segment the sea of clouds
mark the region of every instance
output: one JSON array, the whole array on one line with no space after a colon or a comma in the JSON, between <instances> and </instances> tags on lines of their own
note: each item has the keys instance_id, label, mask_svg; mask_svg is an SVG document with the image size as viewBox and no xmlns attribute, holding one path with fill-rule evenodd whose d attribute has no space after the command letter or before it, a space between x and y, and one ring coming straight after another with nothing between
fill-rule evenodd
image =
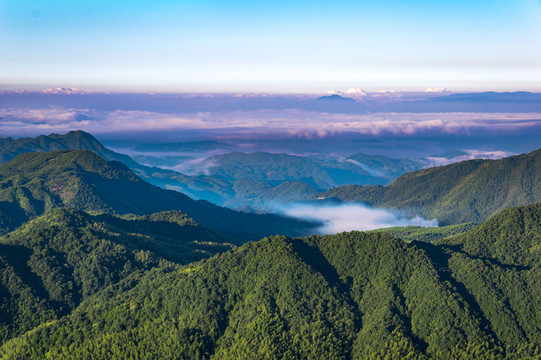
<instances>
[{"instance_id":1,"label":"sea of clouds","mask_svg":"<svg viewBox=\"0 0 541 360\"><path fill-rule=\"evenodd\" d=\"M497 132L533 128L541 125L541 115L537 113L406 113L340 114L293 109L216 112L181 114L134 110L122 110L106 111L102 110L53 106L48 108L0 108L0 133L19 136L56 132L60 134L77 128L95 134L111 134L129 131L133 132L193 130L209 131L216 135L238 136L242 137L246 135L267 137L280 135L294 138L317 139L344 133L352 133L376 136L387 135L418 135L436 133L445 135L462 134L485 130L489 132Z\"/></svg>"}]
</instances>

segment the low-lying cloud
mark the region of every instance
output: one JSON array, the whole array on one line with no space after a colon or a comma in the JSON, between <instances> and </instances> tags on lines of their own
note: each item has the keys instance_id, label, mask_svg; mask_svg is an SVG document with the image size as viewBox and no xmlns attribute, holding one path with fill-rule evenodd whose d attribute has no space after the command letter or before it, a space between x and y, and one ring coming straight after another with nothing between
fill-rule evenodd
<instances>
[{"instance_id":1,"label":"low-lying cloud","mask_svg":"<svg viewBox=\"0 0 541 360\"><path fill-rule=\"evenodd\" d=\"M471 150L464 150L464 155L461 155L453 157L426 157L427 164L425 168L437 166L441 166L463 161L477 159L486 159L495 160L514 155L516 155L516 153L505 151L493 151Z\"/></svg>"},{"instance_id":2,"label":"low-lying cloud","mask_svg":"<svg viewBox=\"0 0 541 360\"><path fill-rule=\"evenodd\" d=\"M438 227L438 222L436 219L428 220L420 217L416 217L412 219L405 218L393 211L381 209L373 209L360 204L340 204L332 205L326 204L322 205L304 204L290 204L284 207L280 210L286 215L307 220L317 221L324 224L317 229L322 234L330 234L353 230L366 231L375 229L402 226Z\"/></svg>"},{"instance_id":3,"label":"low-lying cloud","mask_svg":"<svg viewBox=\"0 0 541 360\"><path fill-rule=\"evenodd\" d=\"M161 113L149 111L121 110L110 111L59 107L50 107L41 109L19 108L0 108L0 132L14 136L48 132L65 132L76 129L80 129L97 134L112 134L126 132L201 130L211 132L216 135L238 136L243 137L247 134L264 137L281 135L287 137L306 139L316 139L346 133L352 133L375 136L384 135L409 136L436 133L443 135L466 135L473 131L509 131L534 127L541 125L541 113L398 113L344 114L317 112L297 109L240 111L177 114L173 113Z\"/></svg>"}]
</instances>

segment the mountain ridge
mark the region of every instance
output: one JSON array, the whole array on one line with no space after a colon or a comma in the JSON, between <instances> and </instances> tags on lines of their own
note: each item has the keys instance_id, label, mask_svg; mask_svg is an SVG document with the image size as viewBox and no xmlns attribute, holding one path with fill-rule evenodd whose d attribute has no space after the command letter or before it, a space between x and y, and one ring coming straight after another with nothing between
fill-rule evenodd
<instances>
[{"instance_id":1,"label":"mountain ridge","mask_svg":"<svg viewBox=\"0 0 541 360\"><path fill-rule=\"evenodd\" d=\"M16 209L17 220L21 223L54 207L67 206L86 211L102 211L120 214L134 213L142 215L167 210L181 210L199 222L240 241L254 240L274 232L300 234L312 227L309 223L273 215L259 215L236 212L201 200L196 201L179 192L159 188L140 179L125 165L119 162L108 162L89 150L65 150L56 152L36 153L25 153L7 163L0 166L0 215L9 217L11 210ZM5 223L14 223L8 219Z\"/></svg>"},{"instance_id":2,"label":"mountain ridge","mask_svg":"<svg viewBox=\"0 0 541 360\"><path fill-rule=\"evenodd\" d=\"M388 186L353 186L338 187L317 195L323 198L334 198L344 201L356 201L365 202L376 207L396 208L411 216L419 215L428 218L437 218L440 223L444 225L472 222L478 223L509 207L531 204L541 201L541 149L532 152L496 160L472 160L410 172L400 177Z\"/></svg>"}]
</instances>

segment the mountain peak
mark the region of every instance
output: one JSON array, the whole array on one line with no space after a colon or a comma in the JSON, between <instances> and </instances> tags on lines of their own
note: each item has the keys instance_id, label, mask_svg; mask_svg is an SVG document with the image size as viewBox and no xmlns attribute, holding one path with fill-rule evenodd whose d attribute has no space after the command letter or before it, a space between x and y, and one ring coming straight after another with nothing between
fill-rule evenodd
<instances>
[{"instance_id":1,"label":"mountain peak","mask_svg":"<svg viewBox=\"0 0 541 360\"><path fill-rule=\"evenodd\" d=\"M320 101L337 102L354 102L354 100L350 98L341 96L337 94L330 94L332 95L322 96L317 98L316 101Z\"/></svg>"}]
</instances>

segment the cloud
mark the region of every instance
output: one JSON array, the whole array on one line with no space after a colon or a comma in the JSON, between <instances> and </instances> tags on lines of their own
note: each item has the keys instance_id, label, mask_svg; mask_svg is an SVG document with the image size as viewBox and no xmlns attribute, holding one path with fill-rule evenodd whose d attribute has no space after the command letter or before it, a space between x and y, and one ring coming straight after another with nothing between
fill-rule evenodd
<instances>
[{"instance_id":1,"label":"cloud","mask_svg":"<svg viewBox=\"0 0 541 360\"><path fill-rule=\"evenodd\" d=\"M426 92L433 93L450 93L450 92L447 88L441 87L439 88L428 88L424 91Z\"/></svg>"},{"instance_id":2,"label":"cloud","mask_svg":"<svg viewBox=\"0 0 541 360\"><path fill-rule=\"evenodd\" d=\"M282 207L280 211L289 216L309 220L315 220L324 224L317 230L322 234L329 234L355 230L364 231L382 228L401 226L408 226L437 227L439 222L435 219L429 220L420 217L416 217L412 219L404 218L397 213L388 210L378 209L372 209L360 204L339 204L335 205L299 204L293 204Z\"/></svg>"},{"instance_id":3,"label":"cloud","mask_svg":"<svg viewBox=\"0 0 541 360\"><path fill-rule=\"evenodd\" d=\"M41 91L42 94L53 94L57 95L61 94L65 95L80 94L88 94L89 92L81 90L77 88L64 88L58 87L56 88L52 88L46 89Z\"/></svg>"},{"instance_id":4,"label":"cloud","mask_svg":"<svg viewBox=\"0 0 541 360\"><path fill-rule=\"evenodd\" d=\"M502 151L493 151L471 150L464 150L462 151L466 154L453 157L428 157L425 159L429 162L423 167L427 168L437 166L441 166L463 161L477 159L489 159L494 160L503 158L511 156L516 154L512 152Z\"/></svg>"},{"instance_id":5,"label":"cloud","mask_svg":"<svg viewBox=\"0 0 541 360\"><path fill-rule=\"evenodd\" d=\"M352 98L362 98L369 97L369 95L367 92L360 88L350 88L345 91L345 92L341 91L333 90L327 92L328 95L337 95L344 96Z\"/></svg>"},{"instance_id":6,"label":"cloud","mask_svg":"<svg viewBox=\"0 0 541 360\"><path fill-rule=\"evenodd\" d=\"M80 129L97 134L109 134L131 132L199 130L210 132L214 135L223 135L242 138L248 133L256 138L264 137L274 138L278 135L293 138L317 139L348 133L376 136L385 135L408 136L428 134L447 135L468 135L475 131L484 133L508 131L535 127L541 125L541 114L537 113L386 113L360 114L340 114L310 111L298 109L206 112L178 114L136 110L121 110L109 111L79 108L50 107L37 109L27 108L0 108L0 133L13 135L42 133L46 131L63 132L76 129Z\"/></svg>"}]
</instances>

